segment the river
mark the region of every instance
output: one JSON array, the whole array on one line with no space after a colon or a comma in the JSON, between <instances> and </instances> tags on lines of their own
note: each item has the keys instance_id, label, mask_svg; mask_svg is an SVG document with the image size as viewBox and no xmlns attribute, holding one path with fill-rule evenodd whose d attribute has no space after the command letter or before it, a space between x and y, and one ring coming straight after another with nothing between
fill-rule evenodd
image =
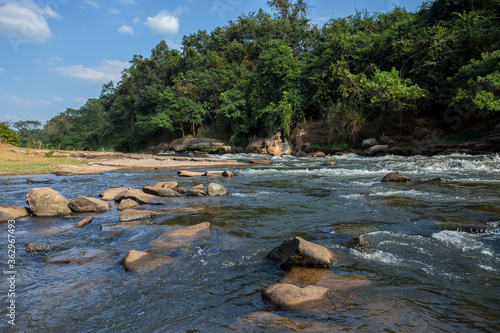
<instances>
[{"instance_id":1,"label":"river","mask_svg":"<svg viewBox=\"0 0 500 333\"><path fill-rule=\"evenodd\" d=\"M0 181L13 180L15 184L1 187L1 206L25 206L24 198L31 188L49 186L70 199L81 195L97 197L100 192L117 185L140 188L164 180L175 180L184 188L216 181L231 193L225 197L175 198L168 205L150 208L171 210L168 215L138 223L117 226L123 233L112 236L100 233L120 221L117 208L95 217L92 224L76 231L72 226L83 217L57 218L25 218L17 221L16 326L7 325L7 285L5 273L0 285L1 328L8 332L216 332L260 331L445 332L499 332L500 325L500 157L455 155L428 157L404 157L392 156L367 158L352 154L323 158L276 157L272 165L230 168L240 174L232 178L178 178L175 170L159 170L148 172L112 172L99 175L69 176L38 175L29 177L36 183L26 184L27 176L3 177ZM370 286L336 294L334 299L335 309L292 312L276 311L262 299L261 292L270 285L281 282L286 273L266 258L266 253L291 236L297 236L351 256L353 264L330 269L339 275L364 275L371 281ZM173 250L173 262L149 272L125 272L120 261L129 250L149 250L151 242L166 230L210 221L212 232L210 238L197 241L193 247ZM382 176L392 171L400 171L419 179L446 178L449 182L381 183ZM473 234L437 228L442 223L490 225L494 233ZM371 245L367 252L343 247L343 242L361 233ZM31 254L23 250L28 242L63 245L52 252ZM244 161L264 158L256 155L227 155L219 157ZM277 314L271 322L262 319L265 312ZM69 257L76 260L68 264L56 259ZM336 166L323 166L326 161L336 161ZM3 224L1 234L6 236L7 226Z\"/></svg>"}]
</instances>

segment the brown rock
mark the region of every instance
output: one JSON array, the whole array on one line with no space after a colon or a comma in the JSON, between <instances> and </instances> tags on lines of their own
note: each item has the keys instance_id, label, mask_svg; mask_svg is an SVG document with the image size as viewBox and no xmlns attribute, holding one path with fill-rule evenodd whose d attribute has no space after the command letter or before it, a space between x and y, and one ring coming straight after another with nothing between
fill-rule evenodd
<instances>
[{"instance_id":1,"label":"brown rock","mask_svg":"<svg viewBox=\"0 0 500 333\"><path fill-rule=\"evenodd\" d=\"M69 202L69 208L76 212L99 212L97 213L109 211L111 208L109 203L103 200L82 196L80 196L73 199Z\"/></svg>"},{"instance_id":2,"label":"brown rock","mask_svg":"<svg viewBox=\"0 0 500 333\"><path fill-rule=\"evenodd\" d=\"M216 176L223 176L221 175L225 172L223 171L207 171L205 174L205 176L213 177Z\"/></svg>"},{"instance_id":3,"label":"brown rock","mask_svg":"<svg viewBox=\"0 0 500 333\"><path fill-rule=\"evenodd\" d=\"M198 188L194 187L196 188L192 188L187 191L187 196L198 197L200 197L207 196L207 192L205 190L201 188Z\"/></svg>"},{"instance_id":4,"label":"brown rock","mask_svg":"<svg viewBox=\"0 0 500 333\"><path fill-rule=\"evenodd\" d=\"M171 232L164 233L150 243L153 246L161 248L170 247L170 248L179 247L187 247L192 246L192 241L202 238L209 238L211 233L210 228L210 223L206 222L195 225L178 229Z\"/></svg>"},{"instance_id":5,"label":"brown rock","mask_svg":"<svg viewBox=\"0 0 500 333\"><path fill-rule=\"evenodd\" d=\"M89 216L75 224L75 225L76 228L80 228L91 223L92 223L93 219L93 217L91 216Z\"/></svg>"},{"instance_id":6,"label":"brown rock","mask_svg":"<svg viewBox=\"0 0 500 333\"><path fill-rule=\"evenodd\" d=\"M30 253L35 252L43 252L50 251L60 246L45 245L34 243L28 243L26 247L26 252Z\"/></svg>"},{"instance_id":7,"label":"brown rock","mask_svg":"<svg viewBox=\"0 0 500 333\"><path fill-rule=\"evenodd\" d=\"M160 187L168 189L174 189L178 187L178 183L174 181L169 181L165 182L159 182L154 185L156 187Z\"/></svg>"},{"instance_id":8,"label":"brown rock","mask_svg":"<svg viewBox=\"0 0 500 333\"><path fill-rule=\"evenodd\" d=\"M235 174L234 172L225 170L224 172L223 170L222 176L225 177L232 177L236 176L236 172Z\"/></svg>"},{"instance_id":9,"label":"brown rock","mask_svg":"<svg viewBox=\"0 0 500 333\"><path fill-rule=\"evenodd\" d=\"M176 191L172 189L154 186L146 186L143 188L143 192L154 195L162 197L180 197L181 195Z\"/></svg>"},{"instance_id":10,"label":"brown rock","mask_svg":"<svg viewBox=\"0 0 500 333\"><path fill-rule=\"evenodd\" d=\"M359 236L360 237L355 237L350 240L345 242L344 245L347 247L351 248L364 249L369 247L371 245L363 237Z\"/></svg>"},{"instance_id":11,"label":"brown rock","mask_svg":"<svg viewBox=\"0 0 500 333\"><path fill-rule=\"evenodd\" d=\"M28 208L20 207L12 206L14 207L0 207L0 222L5 222L11 220L13 220L24 217L31 215Z\"/></svg>"},{"instance_id":12,"label":"brown rock","mask_svg":"<svg viewBox=\"0 0 500 333\"><path fill-rule=\"evenodd\" d=\"M120 221L124 222L127 221L131 221L135 220L146 219L159 216L162 215L161 213L145 210L126 209L121 211L120 216Z\"/></svg>"},{"instance_id":13,"label":"brown rock","mask_svg":"<svg viewBox=\"0 0 500 333\"><path fill-rule=\"evenodd\" d=\"M268 253L267 257L274 261L278 262L282 269L286 269L297 266L302 267L329 268L335 260L334 252L320 245L309 242L299 237L294 237L286 240L278 247L277 247Z\"/></svg>"},{"instance_id":14,"label":"brown rock","mask_svg":"<svg viewBox=\"0 0 500 333\"><path fill-rule=\"evenodd\" d=\"M323 165L328 166L334 166L338 163L334 162L327 162Z\"/></svg>"},{"instance_id":15,"label":"brown rock","mask_svg":"<svg viewBox=\"0 0 500 333\"><path fill-rule=\"evenodd\" d=\"M182 177L200 177L205 175L205 172L198 172L183 170L179 170L178 173L179 176Z\"/></svg>"},{"instance_id":16,"label":"brown rock","mask_svg":"<svg viewBox=\"0 0 500 333\"><path fill-rule=\"evenodd\" d=\"M369 286L371 283L366 276L350 275L346 276L337 274L332 271L325 269L320 269L297 267L293 267L283 280L282 283L295 285L299 287L304 287L310 285L321 287L336 291L344 291L356 288L365 287Z\"/></svg>"},{"instance_id":17,"label":"brown rock","mask_svg":"<svg viewBox=\"0 0 500 333\"><path fill-rule=\"evenodd\" d=\"M70 214L71 210L68 206L69 203L67 199L59 193L51 188L46 187L44 188L35 188L30 191L26 196L26 201L29 205L31 212L36 216L54 216Z\"/></svg>"},{"instance_id":18,"label":"brown rock","mask_svg":"<svg viewBox=\"0 0 500 333\"><path fill-rule=\"evenodd\" d=\"M406 175L400 172L392 172L383 177L382 182L406 182L413 181L413 179L412 179Z\"/></svg>"},{"instance_id":19,"label":"brown rock","mask_svg":"<svg viewBox=\"0 0 500 333\"><path fill-rule=\"evenodd\" d=\"M271 160L250 160L249 162L250 164L263 165L268 165L273 164L273 161Z\"/></svg>"},{"instance_id":20,"label":"brown rock","mask_svg":"<svg viewBox=\"0 0 500 333\"><path fill-rule=\"evenodd\" d=\"M326 288L314 286L309 286L301 288L291 284L276 284L267 288L263 293L263 297L274 306L280 310L293 311L316 308L319 307L333 307L328 296L328 289Z\"/></svg>"},{"instance_id":21,"label":"brown rock","mask_svg":"<svg viewBox=\"0 0 500 333\"><path fill-rule=\"evenodd\" d=\"M312 157L317 158L322 158L326 157L326 154L323 152L317 152L313 153Z\"/></svg>"},{"instance_id":22,"label":"brown rock","mask_svg":"<svg viewBox=\"0 0 500 333\"><path fill-rule=\"evenodd\" d=\"M125 191L124 191L117 195L115 198L116 201L120 201L124 199L132 199L137 202L143 204L162 205L168 203L163 198L153 195L145 193L142 191L138 189L130 189Z\"/></svg>"},{"instance_id":23,"label":"brown rock","mask_svg":"<svg viewBox=\"0 0 500 333\"><path fill-rule=\"evenodd\" d=\"M119 194L125 191L131 189L122 187L120 188L113 188L106 191L98 195L103 198L101 199L103 200L115 200L115 197Z\"/></svg>"},{"instance_id":24,"label":"brown rock","mask_svg":"<svg viewBox=\"0 0 500 333\"><path fill-rule=\"evenodd\" d=\"M147 252L132 250L130 250L125 256L122 260L122 264L126 271L149 271L154 269L162 265L166 264L170 262L172 258L170 257L156 257L151 254Z\"/></svg>"},{"instance_id":25,"label":"brown rock","mask_svg":"<svg viewBox=\"0 0 500 333\"><path fill-rule=\"evenodd\" d=\"M8 181L4 181L3 184L4 185L14 185L15 183L11 181L7 180Z\"/></svg>"},{"instance_id":26,"label":"brown rock","mask_svg":"<svg viewBox=\"0 0 500 333\"><path fill-rule=\"evenodd\" d=\"M208 185L208 189L207 192L209 196L224 196L228 194L228 193L227 189L223 186L215 183L211 183Z\"/></svg>"},{"instance_id":27,"label":"brown rock","mask_svg":"<svg viewBox=\"0 0 500 333\"><path fill-rule=\"evenodd\" d=\"M141 205L135 201L131 199L125 199L121 201L118 206L117 209L121 211L127 209L132 209L137 207Z\"/></svg>"},{"instance_id":28,"label":"brown rock","mask_svg":"<svg viewBox=\"0 0 500 333\"><path fill-rule=\"evenodd\" d=\"M179 187L175 189L175 191L182 195L183 194L187 194L187 189L186 189L182 187Z\"/></svg>"}]
</instances>

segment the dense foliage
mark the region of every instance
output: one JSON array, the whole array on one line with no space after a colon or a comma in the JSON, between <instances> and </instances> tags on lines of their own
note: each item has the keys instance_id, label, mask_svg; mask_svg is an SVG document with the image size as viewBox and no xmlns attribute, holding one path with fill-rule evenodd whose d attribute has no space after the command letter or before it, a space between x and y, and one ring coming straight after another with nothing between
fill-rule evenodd
<instances>
[{"instance_id":1,"label":"dense foliage","mask_svg":"<svg viewBox=\"0 0 500 333\"><path fill-rule=\"evenodd\" d=\"M20 141L20 140L19 136L17 132L10 128L8 124L4 122L0 122L0 143L4 143L11 144L17 146L19 145Z\"/></svg>"},{"instance_id":2,"label":"dense foliage","mask_svg":"<svg viewBox=\"0 0 500 333\"><path fill-rule=\"evenodd\" d=\"M423 2L419 11L412 13L398 6L388 13L371 14L360 12L346 18L333 18L322 27L312 25L307 17L308 5L304 0L273 0L268 2L271 14L262 10L244 15L209 33L203 30L184 37L181 51L170 49L163 40L152 51L150 57L134 56L119 82L104 84L100 97L91 99L78 110L69 109L48 121L44 128L21 133L25 141L40 142L64 149L116 149L126 151L137 150L149 144L184 135L211 135L241 145L256 136L271 135L280 130L289 138L301 122L313 120L329 124L332 135L329 139L338 143L354 141L359 131L368 123L381 132L390 128L402 133L411 129L411 125L418 114L439 119L457 105L474 117L490 119L492 125L500 119L500 4L498 0L440 0Z\"/></svg>"}]
</instances>

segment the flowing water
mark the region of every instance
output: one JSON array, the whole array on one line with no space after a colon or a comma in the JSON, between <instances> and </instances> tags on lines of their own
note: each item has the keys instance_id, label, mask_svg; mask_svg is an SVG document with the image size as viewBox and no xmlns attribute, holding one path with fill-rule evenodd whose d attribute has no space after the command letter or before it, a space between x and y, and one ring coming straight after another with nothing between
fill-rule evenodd
<instances>
[{"instance_id":1,"label":"flowing water","mask_svg":"<svg viewBox=\"0 0 500 333\"><path fill-rule=\"evenodd\" d=\"M95 216L92 224L77 230L72 226L83 217L61 218L27 218L18 220L16 232L17 247L16 326L7 325L7 284L5 275L0 283L1 329L16 332L197 332L265 331L446 332L500 332L500 178L500 157L458 155L429 157L396 157L364 158L353 154L319 159L285 157L273 158L274 165L233 168L239 175L233 178L177 178L175 170L147 172L120 172L97 175L59 177L48 175L31 176L35 184L26 184L26 177L3 177L17 184L1 187L1 205L24 205L24 197L31 188L49 186L70 199L80 195L97 197L100 192L117 185L140 188L164 180L175 180L185 188L214 181L228 188L230 195L222 197L175 198L168 205L150 207L169 211L168 215L139 223L117 224L119 213L115 207L109 212ZM298 236L354 257L353 265L330 268L339 275L365 275L371 282L370 286L335 294L333 301L336 309L292 312L276 311L262 299L261 293L265 288L282 280L286 273L265 257L269 251L290 236ZM150 242L167 230L209 221L212 227L211 238L196 241L193 247L173 250L173 262L149 272L125 272L119 261L130 250L149 250ZM447 178L449 182L381 183L381 178L389 172L398 170L416 178ZM485 234L471 234L437 228L442 223L490 225L493 232ZM371 245L370 250L362 252L344 247L343 242L360 233ZM28 242L63 245L48 253L28 254L24 249ZM220 157L244 161L263 157L251 155L228 155ZM101 230L121 230L120 234L102 234ZM7 225L0 226L2 238L6 238ZM335 161L338 165L331 167L323 166L326 161ZM265 313L278 315L268 320ZM3 258L0 266L7 271Z\"/></svg>"}]
</instances>

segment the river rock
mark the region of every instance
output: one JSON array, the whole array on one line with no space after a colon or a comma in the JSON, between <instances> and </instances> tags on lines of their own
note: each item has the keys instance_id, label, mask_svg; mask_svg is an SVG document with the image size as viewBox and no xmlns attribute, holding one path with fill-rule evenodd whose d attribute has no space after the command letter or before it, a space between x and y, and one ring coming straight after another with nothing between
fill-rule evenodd
<instances>
[{"instance_id":1,"label":"river rock","mask_svg":"<svg viewBox=\"0 0 500 333\"><path fill-rule=\"evenodd\" d=\"M15 183L11 181L7 180L8 181L4 181L3 184L4 185L14 185Z\"/></svg>"},{"instance_id":2,"label":"river rock","mask_svg":"<svg viewBox=\"0 0 500 333\"><path fill-rule=\"evenodd\" d=\"M134 200L130 199L125 199L121 201L118 206L117 209L121 211L127 209L132 209L137 207L141 205L140 204Z\"/></svg>"},{"instance_id":3,"label":"river rock","mask_svg":"<svg viewBox=\"0 0 500 333\"><path fill-rule=\"evenodd\" d=\"M14 220L20 218L25 217L30 215L30 212L28 208L20 207L12 206L14 207L0 207L0 222L5 222L10 220Z\"/></svg>"},{"instance_id":4,"label":"river rock","mask_svg":"<svg viewBox=\"0 0 500 333\"><path fill-rule=\"evenodd\" d=\"M204 175L204 176L213 177L218 176L222 176L222 174L226 171L207 171Z\"/></svg>"},{"instance_id":5,"label":"river rock","mask_svg":"<svg viewBox=\"0 0 500 333\"><path fill-rule=\"evenodd\" d=\"M143 204L162 205L168 203L163 198L153 195L145 193L138 189L129 189L118 194L115 198L116 201L120 201L124 199L132 199L137 202Z\"/></svg>"},{"instance_id":6,"label":"river rock","mask_svg":"<svg viewBox=\"0 0 500 333\"><path fill-rule=\"evenodd\" d=\"M46 245L34 243L28 243L26 246L26 252L30 253L35 252L45 252L50 251L54 249L60 247L57 245Z\"/></svg>"},{"instance_id":7,"label":"river rock","mask_svg":"<svg viewBox=\"0 0 500 333\"><path fill-rule=\"evenodd\" d=\"M50 188L46 187L44 188L35 188L30 191L26 196L26 201L29 205L30 209L34 216L39 216L46 217L51 216L66 215L71 213L71 209L68 207L69 201L63 196L58 192Z\"/></svg>"},{"instance_id":8,"label":"river rock","mask_svg":"<svg viewBox=\"0 0 500 333\"><path fill-rule=\"evenodd\" d=\"M324 152L318 151L320 152L314 152L312 156L314 158L322 158L326 157L326 154Z\"/></svg>"},{"instance_id":9,"label":"river rock","mask_svg":"<svg viewBox=\"0 0 500 333\"><path fill-rule=\"evenodd\" d=\"M382 182L410 182L414 180L410 178L410 177L400 172L399 172L395 171L397 172L392 172L388 174L383 177Z\"/></svg>"},{"instance_id":10,"label":"river rock","mask_svg":"<svg viewBox=\"0 0 500 333\"><path fill-rule=\"evenodd\" d=\"M367 150L366 153L367 156L374 156L380 154L384 154L388 153L389 149L389 146L387 145L375 145Z\"/></svg>"},{"instance_id":11,"label":"river rock","mask_svg":"<svg viewBox=\"0 0 500 333\"><path fill-rule=\"evenodd\" d=\"M281 138L281 132L277 132L275 135L268 139L264 141L264 148L267 150L267 154L274 156L288 155L292 153L292 150L290 146L286 140L284 142Z\"/></svg>"},{"instance_id":12,"label":"river rock","mask_svg":"<svg viewBox=\"0 0 500 333\"><path fill-rule=\"evenodd\" d=\"M310 309L320 307L333 307L328 296L328 289L326 288L315 286L309 286L301 288L291 284L275 284L265 289L263 296L267 301L280 310L291 311Z\"/></svg>"},{"instance_id":13,"label":"river rock","mask_svg":"<svg viewBox=\"0 0 500 333\"><path fill-rule=\"evenodd\" d=\"M120 188L113 188L101 193L99 196L102 197L102 200L115 200L115 197L119 194L127 190L129 190L132 188L126 188L122 187Z\"/></svg>"},{"instance_id":14,"label":"river rock","mask_svg":"<svg viewBox=\"0 0 500 333\"><path fill-rule=\"evenodd\" d=\"M196 197L201 197L206 196L208 195L204 188L195 187L190 189L187 192L187 196Z\"/></svg>"},{"instance_id":15,"label":"river rock","mask_svg":"<svg viewBox=\"0 0 500 333\"><path fill-rule=\"evenodd\" d=\"M243 316L230 327L230 331L241 332L297 332L306 333L329 332L338 332L342 331L342 327L338 326L338 327L330 322L324 322L307 319L302 319L286 317L282 315L278 315L271 312L259 311Z\"/></svg>"},{"instance_id":16,"label":"river rock","mask_svg":"<svg viewBox=\"0 0 500 333\"><path fill-rule=\"evenodd\" d=\"M370 245L366 239L360 236L356 237L355 237L345 242L344 241L344 246L351 248L360 249L365 249L369 247Z\"/></svg>"},{"instance_id":17,"label":"river rock","mask_svg":"<svg viewBox=\"0 0 500 333\"><path fill-rule=\"evenodd\" d=\"M75 227L78 228L82 228L82 227L91 223L92 223L93 219L93 217L91 216L89 216L75 224Z\"/></svg>"},{"instance_id":18,"label":"river rock","mask_svg":"<svg viewBox=\"0 0 500 333\"><path fill-rule=\"evenodd\" d=\"M109 251L105 250L91 249L85 249L75 248L55 253L47 256L44 261L51 264L79 264L79 265L92 263L93 264L102 264L108 262L113 259L116 253Z\"/></svg>"},{"instance_id":19,"label":"river rock","mask_svg":"<svg viewBox=\"0 0 500 333\"><path fill-rule=\"evenodd\" d=\"M178 173L179 176L182 177L200 177L205 175L205 172L199 172L183 170L179 170Z\"/></svg>"},{"instance_id":20,"label":"river rock","mask_svg":"<svg viewBox=\"0 0 500 333\"><path fill-rule=\"evenodd\" d=\"M236 176L236 173L231 171L225 170L224 172L223 170L222 176L225 177L232 177Z\"/></svg>"},{"instance_id":21,"label":"river rock","mask_svg":"<svg viewBox=\"0 0 500 333\"><path fill-rule=\"evenodd\" d=\"M172 189L172 190L178 187L178 182L172 181L167 181L165 182L158 182L153 186L157 187L161 187L167 189Z\"/></svg>"},{"instance_id":22,"label":"river rock","mask_svg":"<svg viewBox=\"0 0 500 333\"><path fill-rule=\"evenodd\" d=\"M208 188L207 192L209 196L224 196L228 194L228 193L227 189L223 186L215 183L210 183L207 188Z\"/></svg>"},{"instance_id":23,"label":"river rock","mask_svg":"<svg viewBox=\"0 0 500 333\"><path fill-rule=\"evenodd\" d=\"M82 196L80 196L73 199L69 202L69 208L76 212L93 212L100 213L105 212L111 210L110 203L103 200Z\"/></svg>"},{"instance_id":24,"label":"river rock","mask_svg":"<svg viewBox=\"0 0 500 333\"><path fill-rule=\"evenodd\" d=\"M375 138L370 138L362 141L362 148L366 149L380 144L379 143Z\"/></svg>"},{"instance_id":25,"label":"river rock","mask_svg":"<svg viewBox=\"0 0 500 333\"><path fill-rule=\"evenodd\" d=\"M163 214L160 214L162 213L145 210L126 209L121 211L120 216L120 221L124 222L127 221L131 221L135 220L146 219L159 216Z\"/></svg>"},{"instance_id":26,"label":"river rock","mask_svg":"<svg viewBox=\"0 0 500 333\"><path fill-rule=\"evenodd\" d=\"M327 162L323 165L326 166L334 166L338 163L334 162Z\"/></svg>"},{"instance_id":27,"label":"river rock","mask_svg":"<svg viewBox=\"0 0 500 333\"><path fill-rule=\"evenodd\" d=\"M282 269L287 269L295 266L304 267L329 268L335 260L334 252L320 245L309 242L299 237L294 237L285 240L282 244L268 253L267 257L274 261L278 262Z\"/></svg>"},{"instance_id":28,"label":"river rock","mask_svg":"<svg viewBox=\"0 0 500 333\"><path fill-rule=\"evenodd\" d=\"M161 248L168 247L187 247L192 244L188 243L194 241L198 239L210 237L211 232L210 228L211 224L207 222L203 222L192 226L182 228L169 232L164 233L150 243L153 246Z\"/></svg>"},{"instance_id":29,"label":"river rock","mask_svg":"<svg viewBox=\"0 0 500 333\"><path fill-rule=\"evenodd\" d=\"M370 280L365 276L353 275L339 275L330 270L298 267L293 267L283 280L282 283L295 285L299 287L304 287L310 285L326 288L330 290L339 291L341 292L356 288L366 287L371 284Z\"/></svg>"},{"instance_id":30,"label":"river rock","mask_svg":"<svg viewBox=\"0 0 500 333\"><path fill-rule=\"evenodd\" d=\"M147 252L132 250L130 250L124 257L122 260L122 264L126 271L149 271L154 269L162 265L166 264L170 262L172 258L167 256L161 257L157 257Z\"/></svg>"},{"instance_id":31,"label":"river rock","mask_svg":"<svg viewBox=\"0 0 500 333\"><path fill-rule=\"evenodd\" d=\"M188 191L186 191L188 190L182 187L178 187L174 190L177 192L182 195L183 194L187 194Z\"/></svg>"},{"instance_id":32,"label":"river rock","mask_svg":"<svg viewBox=\"0 0 500 333\"><path fill-rule=\"evenodd\" d=\"M143 188L143 192L154 195L162 197L179 197L182 195L176 191L172 189L162 187L152 186L146 186Z\"/></svg>"}]
</instances>

